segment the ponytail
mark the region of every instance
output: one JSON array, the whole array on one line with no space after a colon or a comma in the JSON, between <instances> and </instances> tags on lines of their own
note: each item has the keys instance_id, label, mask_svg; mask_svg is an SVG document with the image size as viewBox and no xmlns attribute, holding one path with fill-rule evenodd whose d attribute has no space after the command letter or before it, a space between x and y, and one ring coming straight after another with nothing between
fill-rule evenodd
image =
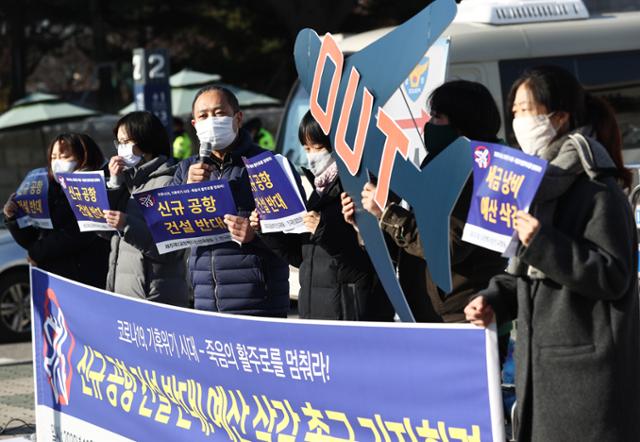
<instances>
[{"instance_id":1,"label":"ponytail","mask_svg":"<svg viewBox=\"0 0 640 442\"><path fill-rule=\"evenodd\" d=\"M612 108L606 101L589 93L585 93L585 104L588 121L594 131L596 138L607 150L618 170L618 177L622 182L623 188L630 189L632 181L632 174L630 170L625 168L622 155L622 139L619 127Z\"/></svg>"}]
</instances>

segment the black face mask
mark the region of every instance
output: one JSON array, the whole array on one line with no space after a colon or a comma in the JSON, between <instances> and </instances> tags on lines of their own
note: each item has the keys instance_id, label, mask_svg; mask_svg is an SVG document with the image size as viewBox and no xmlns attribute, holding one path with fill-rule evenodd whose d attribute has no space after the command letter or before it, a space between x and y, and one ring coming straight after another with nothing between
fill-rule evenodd
<instances>
[{"instance_id":1,"label":"black face mask","mask_svg":"<svg viewBox=\"0 0 640 442\"><path fill-rule=\"evenodd\" d=\"M430 161L460 136L457 130L450 125L436 125L430 122L425 124L424 129L424 140L428 155L425 163Z\"/></svg>"}]
</instances>

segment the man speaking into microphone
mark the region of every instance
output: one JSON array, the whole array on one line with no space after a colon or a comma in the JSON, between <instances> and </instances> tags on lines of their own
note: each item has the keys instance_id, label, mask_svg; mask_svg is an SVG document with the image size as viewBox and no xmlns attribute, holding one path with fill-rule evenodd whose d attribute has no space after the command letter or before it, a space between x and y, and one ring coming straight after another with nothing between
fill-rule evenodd
<instances>
[{"instance_id":1,"label":"man speaking into microphone","mask_svg":"<svg viewBox=\"0 0 640 442\"><path fill-rule=\"evenodd\" d=\"M173 184L196 183L225 178L229 183L239 216L226 215L225 220L234 241L212 245L192 248L189 260L189 265L196 309L261 316L286 317L289 304L288 266L265 247L250 226L248 217L255 206L248 176L242 157L250 158L266 151L253 143L249 133L241 129L243 116L235 95L225 87L207 86L197 92L192 107L193 123L201 146L199 154L181 162L173 178Z\"/></svg>"}]
</instances>

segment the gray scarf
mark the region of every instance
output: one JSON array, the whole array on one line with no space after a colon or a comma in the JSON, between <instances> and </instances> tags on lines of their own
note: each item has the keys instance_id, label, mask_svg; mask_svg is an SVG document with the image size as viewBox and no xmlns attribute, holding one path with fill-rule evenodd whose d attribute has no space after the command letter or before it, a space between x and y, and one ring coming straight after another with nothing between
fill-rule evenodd
<instances>
[{"instance_id":1,"label":"gray scarf","mask_svg":"<svg viewBox=\"0 0 640 442\"><path fill-rule=\"evenodd\" d=\"M154 158L149 161L125 170L123 174L125 182L130 193L135 193L141 185L148 181L151 174L152 174L167 161L167 156L161 155Z\"/></svg>"},{"instance_id":2,"label":"gray scarf","mask_svg":"<svg viewBox=\"0 0 640 442\"><path fill-rule=\"evenodd\" d=\"M590 127L581 127L553 142L540 152L540 157L548 162L547 169L532 205L531 214L537 218L542 225L552 225L558 200L573 184L579 176L585 172L590 179L596 179L601 176L615 171L616 167L605 148L592 137L593 132ZM507 272L518 276L526 275L532 279L542 279L546 277L542 271L521 261L518 255L511 259L507 268Z\"/></svg>"}]
</instances>

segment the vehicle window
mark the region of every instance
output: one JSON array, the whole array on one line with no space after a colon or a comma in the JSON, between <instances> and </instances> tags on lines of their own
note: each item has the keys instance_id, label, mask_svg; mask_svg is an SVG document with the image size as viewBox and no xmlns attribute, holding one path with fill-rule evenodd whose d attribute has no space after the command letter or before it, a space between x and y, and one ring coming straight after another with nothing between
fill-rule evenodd
<instances>
[{"instance_id":1,"label":"vehicle window","mask_svg":"<svg viewBox=\"0 0 640 442\"><path fill-rule=\"evenodd\" d=\"M512 84L525 69L541 65L550 64L558 65L572 72L587 89L595 95L606 99L614 108L622 134L625 163L640 163L640 51L624 51L619 52L543 58L500 61L499 65L503 97L507 97ZM512 137L511 126L507 125L507 133Z\"/></svg>"},{"instance_id":2,"label":"vehicle window","mask_svg":"<svg viewBox=\"0 0 640 442\"><path fill-rule=\"evenodd\" d=\"M283 120L278 138L277 151L285 156L297 167L307 167L307 163L303 148L298 139L298 128L303 117L309 109L309 96L305 90L297 83L293 94L287 107L287 112Z\"/></svg>"}]
</instances>

